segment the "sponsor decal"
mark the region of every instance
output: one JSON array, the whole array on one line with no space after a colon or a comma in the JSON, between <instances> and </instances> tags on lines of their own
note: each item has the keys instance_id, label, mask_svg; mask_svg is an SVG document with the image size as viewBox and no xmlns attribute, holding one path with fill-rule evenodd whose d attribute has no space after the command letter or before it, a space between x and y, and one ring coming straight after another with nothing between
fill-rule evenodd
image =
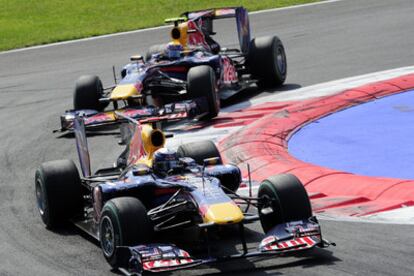
<instances>
[{"instance_id":1,"label":"sponsor decal","mask_svg":"<svg viewBox=\"0 0 414 276\"><path fill-rule=\"evenodd\" d=\"M197 24L193 21L188 21L188 29L193 31L195 31L188 34L188 43L189 45L198 46L202 46L206 48L207 49L209 49L209 45L206 42L205 37L201 30L198 28ZM202 23L202 19L198 19L199 23L198 23L201 27Z\"/></svg>"},{"instance_id":2,"label":"sponsor decal","mask_svg":"<svg viewBox=\"0 0 414 276\"><path fill-rule=\"evenodd\" d=\"M223 57L222 61L223 69L223 74L222 78L224 83L229 84L230 84L234 83L238 81L237 70L236 72L235 68L228 57Z\"/></svg>"}]
</instances>

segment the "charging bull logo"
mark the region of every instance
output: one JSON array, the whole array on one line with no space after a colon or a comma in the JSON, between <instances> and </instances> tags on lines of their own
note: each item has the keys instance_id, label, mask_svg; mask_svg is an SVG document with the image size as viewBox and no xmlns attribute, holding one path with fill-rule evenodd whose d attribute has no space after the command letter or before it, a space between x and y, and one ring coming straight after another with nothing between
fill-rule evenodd
<instances>
[{"instance_id":1,"label":"charging bull logo","mask_svg":"<svg viewBox=\"0 0 414 276\"><path fill-rule=\"evenodd\" d=\"M188 34L188 43L189 45L198 46L202 46L208 49L209 49L209 46L206 41L203 33L198 27L196 23L192 21L188 21L188 29L194 32L192 32ZM201 24L202 24L201 19L199 19L200 23Z\"/></svg>"},{"instance_id":2,"label":"charging bull logo","mask_svg":"<svg viewBox=\"0 0 414 276\"><path fill-rule=\"evenodd\" d=\"M144 155L144 151L141 134L142 136L142 130L141 125L130 125L135 128L129 145L129 149L128 164L132 164L136 162L138 159Z\"/></svg>"}]
</instances>

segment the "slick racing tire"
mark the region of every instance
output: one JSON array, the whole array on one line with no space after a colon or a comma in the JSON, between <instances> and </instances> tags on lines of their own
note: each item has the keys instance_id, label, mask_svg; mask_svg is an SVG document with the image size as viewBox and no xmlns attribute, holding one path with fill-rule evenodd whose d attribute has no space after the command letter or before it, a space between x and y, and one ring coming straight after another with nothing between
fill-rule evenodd
<instances>
[{"instance_id":1,"label":"slick racing tire","mask_svg":"<svg viewBox=\"0 0 414 276\"><path fill-rule=\"evenodd\" d=\"M69 160L59 160L43 163L37 170L35 176L35 189L37 206L42 219L47 228L53 228L60 225L69 219L83 212L83 199L81 181L78 171L73 161Z\"/></svg>"},{"instance_id":2,"label":"slick racing tire","mask_svg":"<svg viewBox=\"0 0 414 276\"><path fill-rule=\"evenodd\" d=\"M86 75L80 77L76 82L74 93L74 110L86 109L90 109L99 111L103 111L108 104L102 103L98 100L103 97L103 88L101 80L96 76L92 76Z\"/></svg>"},{"instance_id":3,"label":"slick racing tire","mask_svg":"<svg viewBox=\"0 0 414 276\"><path fill-rule=\"evenodd\" d=\"M145 55L145 62L148 62L151 58L153 54L155 54L163 52L166 48L166 44L155 44L157 45L152 45L148 50Z\"/></svg>"},{"instance_id":4,"label":"slick racing tire","mask_svg":"<svg viewBox=\"0 0 414 276\"><path fill-rule=\"evenodd\" d=\"M203 165L203 160L209 158L214 158L218 157L221 161L221 157L219 152L217 148L213 142L209 140L204 140L206 141L200 141L184 144L179 146L177 150L177 153L179 157L189 157L195 160L196 164ZM220 164L222 164L221 162L220 160Z\"/></svg>"},{"instance_id":5,"label":"slick racing tire","mask_svg":"<svg viewBox=\"0 0 414 276\"><path fill-rule=\"evenodd\" d=\"M268 36L264 37L254 38L250 43L248 57L247 61L248 67L253 78L257 78L259 80L257 84L260 88L270 87L274 87L284 84L287 74L287 62L284 47L280 39L276 36Z\"/></svg>"},{"instance_id":6,"label":"slick racing tire","mask_svg":"<svg viewBox=\"0 0 414 276\"><path fill-rule=\"evenodd\" d=\"M219 152L216 146L212 141L207 140L205 141L199 141L186 144L179 146L177 153L179 157L189 157L195 160L196 164L203 165L203 160L209 158L221 158L217 165L222 165L221 157ZM222 186L223 186L227 189L223 189L226 193L229 190L233 192L236 192L240 185L241 179L240 172L241 171L237 170L238 173L233 172L225 173L221 172L214 176L220 180Z\"/></svg>"},{"instance_id":7,"label":"slick racing tire","mask_svg":"<svg viewBox=\"0 0 414 276\"><path fill-rule=\"evenodd\" d=\"M115 268L127 265L128 260L123 259L122 251L116 247L121 246L133 246L150 242L153 232L153 228L147 215L147 211L144 205L139 199L132 197L118 197L110 200L106 202L102 210L99 226L99 238L102 251L104 256L110 265Z\"/></svg>"},{"instance_id":8,"label":"slick racing tire","mask_svg":"<svg viewBox=\"0 0 414 276\"><path fill-rule=\"evenodd\" d=\"M207 101L207 114L201 118L207 120L217 116L219 112L220 107L220 103L217 92L216 85L216 79L214 71L210 66L206 65L202 65L200 66L193 67L188 71L187 80L187 91L189 99L194 99L202 97L205 97Z\"/></svg>"},{"instance_id":9,"label":"slick racing tire","mask_svg":"<svg viewBox=\"0 0 414 276\"><path fill-rule=\"evenodd\" d=\"M266 233L277 224L305 219L307 219L312 216L312 210L308 195L304 187L298 178L291 174L281 174L279 175L271 176L260 184L258 192L259 202L258 208L261 224L264 231Z\"/></svg>"}]
</instances>

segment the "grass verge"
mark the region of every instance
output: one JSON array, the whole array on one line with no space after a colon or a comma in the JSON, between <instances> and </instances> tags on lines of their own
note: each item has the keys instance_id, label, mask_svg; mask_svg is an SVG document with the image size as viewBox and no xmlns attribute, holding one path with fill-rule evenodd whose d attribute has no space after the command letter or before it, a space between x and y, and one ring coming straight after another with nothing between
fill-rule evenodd
<instances>
[{"instance_id":1,"label":"grass verge","mask_svg":"<svg viewBox=\"0 0 414 276\"><path fill-rule=\"evenodd\" d=\"M115 1L105 0L73 0L69 1L61 0L0 0L0 47L0 51L17 48L81 38L162 25L165 18L177 16L184 11L213 7L236 6L244 6L250 11L295 5L313 2L317 2L318 0L229 0L218 1L198 0L179 0L175 1L165 0L119 0Z\"/></svg>"}]
</instances>

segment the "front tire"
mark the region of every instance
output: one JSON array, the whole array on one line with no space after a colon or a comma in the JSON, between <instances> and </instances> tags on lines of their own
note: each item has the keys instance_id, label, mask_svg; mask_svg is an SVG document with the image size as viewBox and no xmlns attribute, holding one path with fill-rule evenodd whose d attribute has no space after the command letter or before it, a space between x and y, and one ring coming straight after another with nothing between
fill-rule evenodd
<instances>
[{"instance_id":1,"label":"front tire","mask_svg":"<svg viewBox=\"0 0 414 276\"><path fill-rule=\"evenodd\" d=\"M157 45L152 45L148 50L145 55L145 62L147 62L151 59L152 55L159 53L164 52L167 46L166 44L155 44Z\"/></svg>"},{"instance_id":2,"label":"front tire","mask_svg":"<svg viewBox=\"0 0 414 276\"><path fill-rule=\"evenodd\" d=\"M112 267L118 267L123 266L125 260L121 260L117 247L120 246L133 246L150 242L153 232L153 228L147 215L147 211L144 205L139 199L131 197L118 197L110 200L106 202L102 210L99 226L99 237L102 250L105 258Z\"/></svg>"},{"instance_id":3,"label":"front tire","mask_svg":"<svg viewBox=\"0 0 414 276\"><path fill-rule=\"evenodd\" d=\"M81 181L78 171L72 160L58 160L44 163L37 170L35 176L35 186L37 206L42 219L47 228L53 228L78 214L82 214L83 208L83 199Z\"/></svg>"},{"instance_id":4,"label":"front tire","mask_svg":"<svg viewBox=\"0 0 414 276\"><path fill-rule=\"evenodd\" d=\"M258 192L258 196L260 199L258 208L261 224L264 232L267 232L276 225L287 222L307 219L312 216L312 210L308 195L303 185L297 177L291 174L281 174L279 175L271 176L260 184ZM264 212L270 208L273 211L269 213Z\"/></svg>"},{"instance_id":5,"label":"front tire","mask_svg":"<svg viewBox=\"0 0 414 276\"><path fill-rule=\"evenodd\" d=\"M184 144L179 146L177 151L178 157L189 157L195 160L196 163L200 165L204 165L204 159L213 158L220 158L220 162L215 165L222 165L221 156L216 146L213 142L209 140L200 141ZM240 185L241 179L240 170L238 174L230 173L220 173L215 176L220 180L222 187L223 185L226 189L223 191L228 192L227 190L234 192L236 192Z\"/></svg>"},{"instance_id":6,"label":"front tire","mask_svg":"<svg viewBox=\"0 0 414 276\"><path fill-rule=\"evenodd\" d=\"M264 37L254 38L250 44L247 63L253 77L259 79L258 86L263 88L268 87L274 87L284 84L287 74L287 62L284 47L280 39L276 36L268 36Z\"/></svg>"},{"instance_id":7,"label":"front tire","mask_svg":"<svg viewBox=\"0 0 414 276\"><path fill-rule=\"evenodd\" d=\"M74 93L74 110L86 109L90 109L99 111L103 111L107 104L102 103L98 100L103 97L103 86L101 80L96 76L92 76L86 75L80 77L76 82Z\"/></svg>"},{"instance_id":8,"label":"front tire","mask_svg":"<svg viewBox=\"0 0 414 276\"><path fill-rule=\"evenodd\" d=\"M202 97L206 97L207 101L207 114L201 119L210 119L215 117L218 115L220 107L220 102L217 94L216 87L216 79L214 71L210 66L206 65L202 65L200 66L193 67L188 71L187 80L187 91L189 99L193 99Z\"/></svg>"}]
</instances>

